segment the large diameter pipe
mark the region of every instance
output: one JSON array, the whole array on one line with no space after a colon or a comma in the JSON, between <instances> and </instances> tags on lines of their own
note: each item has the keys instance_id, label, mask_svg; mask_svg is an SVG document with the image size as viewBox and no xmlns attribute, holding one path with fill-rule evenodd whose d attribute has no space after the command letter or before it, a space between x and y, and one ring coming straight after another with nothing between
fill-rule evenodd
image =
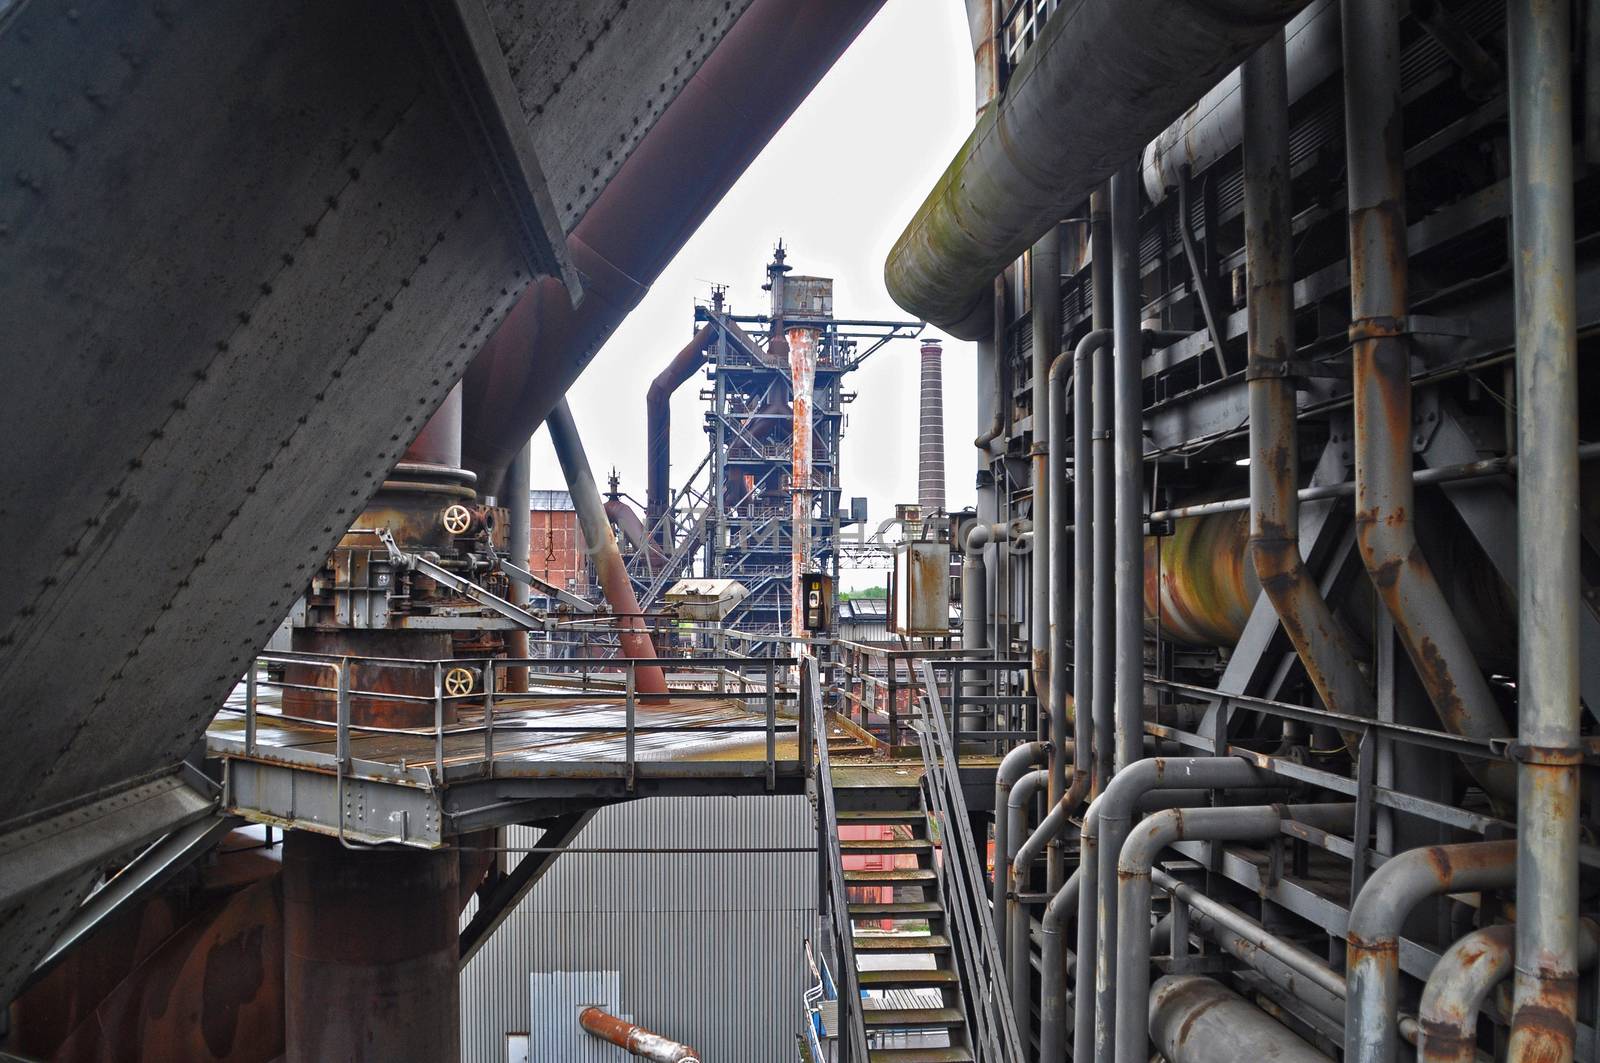
<instances>
[{"instance_id":1,"label":"large diameter pipe","mask_svg":"<svg viewBox=\"0 0 1600 1063\"><path fill-rule=\"evenodd\" d=\"M1211 978L1193 975L1173 975L1157 980L1148 999L1148 1023L1151 1035L1163 1057L1171 1063L1236 1063L1240 1060L1267 1061L1274 1063L1332 1063L1327 1056L1313 1049L1266 1013Z\"/></svg>"},{"instance_id":2,"label":"large diameter pipe","mask_svg":"<svg viewBox=\"0 0 1600 1063\"><path fill-rule=\"evenodd\" d=\"M1579 563L1578 384L1576 337L1570 16L1568 0L1532 0L1508 5L1513 226L1518 390L1520 475L1518 481L1518 613L1519 619L1518 922L1510 1057L1517 1060L1571 1060L1575 1042L1579 816L1579 621L1581 578Z\"/></svg>"},{"instance_id":3,"label":"large diameter pipe","mask_svg":"<svg viewBox=\"0 0 1600 1063\"><path fill-rule=\"evenodd\" d=\"M995 820L991 910L998 948L1004 957L1008 940L1005 930L1007 908L1006 901L1009 889L1010 819L1010 797L1017 782L1047 762L1050 755L1050 745L1044 742L1027 742L1011 748L1002 759L996 773L994 798Z\"/></svg>"},{"instance_id":4,"label":"large diameter pipe","mask_svg":"<svg viewBox=\"0 0 1600 1063\"><path fill-rule=\"evenodd\" d=\"M1461 938L1445 951L1429 976L1418 1009L1418 1063L1476 1063L1478 1012L1491 991L1513 972L1515 928L1508 924L1479 929ZM1593 966L1600 943L1600 927L1592 920L1582 920L1574 945L1579 968Z\"/></svg>"},{"instance_id":5,"label":"large diameter pipe","mask_svg":"<svg viewBox=\"0 0 1600 1063\"><path fill-rule=\"evenodd\" d=\"M1399 995L1398 943L1401 927L1408 915L1423 899L1448 893L1508 888L1515 882L1517 841L1500 841L1424 847L1397 854L1372 873L1351 908L1347 928L1347 957L1348 1002L1345 1021L1346 1063L1393 1063L1396 1054Z\"/></svg>"},{"instance_id":6,"label":"large diameter pipe","mask_svg":"<svg viewBox=\"0 0 1600 1063\"><path fill-rule=\"evenodd\" d=\"M1303 0L1200 0L1177 7L1158 0L1087 0L1058 9L1012 74L1001 98L979 117L975 128L893 247L884 271L887 288L898 305L963 339L976 339L989 329L991 311L987 295L991 280L1127 160L1137 160L1144 145L1304 5Z\"/></svg>"},{"instance_id":7,"label":"large diameter pipe","mask_svg":"<svg viewBox=\"0 0 1600 1063\"><path fill-rule=\"evenodd\" d=\"M1165 848L1179 840L1266 841L1278 836L1285 822L1292 821L1323 829L1348 829L1355 813L1353 804L1319 805L1270 805L1168 810L1150 815L1127 836L1117 862L1118 959L1114 1006L1115 1024L1115 1060L1119 1063L1145 1063L1149 1058L1149 1025L1151 869Z\"/></svg>"},{"instance_id":8,"label":"large diameter pipe","mask_svg":"<svg viewBox=\"0 0 1600 1063\"><path fill-rule=\"evenodd\" d=\"M665 1037L646 1028L614 1016L595 1006L590 1006L581 1010L578 1019L583 1030L596 1038L621 1048L636 1057L660 1063L700 1063L700 1056L693 1048Z\"/></svg>"},{"instance_id":9,"label":"large diameter pipe","mask_svg":"<svg viewBox=\"0 0 1600 1063\"><path fill-rule=\"evenodd\" d=\"M626 658L652 659L657 656L630 578L609 522L578 431L564 397L555 404L547 421L550 437L569 489L587 550L591 553L604 597L617 618L621 651ZM653 666L640 666L636 671L637 691L643 694L666 694L668 690L663 670Z\"/></svg>"},{"instance_id":10,"label":"large diameter pipe","mask_svg":"<svg viewBox=\"0 0 1600 1063\"><path fill-rule=\"evenodd\" d=\"M508 549L515 564L531 571L531 505L530 492L531 470L531 439L519 452L508 470L504 501L508 514ZM527 658L531 655L528 633L520 628L506 633L507 652L511 658ZM525 692L528 688L528 668L509 668L506 673L506 690L513 692ZM526 607L530 596L530 588L516 579L509 582L509 600L515 605Z\"/></svg>"},{"instance_id":11,"label":"large diameter pipe","mask_svg":"<svg viewBox=\"0 0 1600 1063\"><path fill-rule=\"evenodd\" d=\"M1140 176L1149 201L1159 205L1173 189L1178 188L1186 169L1192 174L1199 174L1234 150L1246 139L1244 114L1249 97L1241 68L1230 74L1186 110L1181 117L1144 146ZM1289 21L1284 30L1287 53L1287 100L1292 104L1339 71L1341 52L1339 6L1336 0L1316 0Z\"/></svg>"},{"instance_id":12,"label":"large diameter pipe","mask_svg":"<svg viewBox=\"0 0 1600 1063\"><path fill-rule=\"evenodd\" d=\"M753 0L635 148L568 237L568 252L584 279L584 299L576 309L561 282L543 278L530 286L478 355L466 376L467 466L479 472L484 488L494 494L511 459L668 263L881 6L883 0Z\"/></svg>"},{"instance_id":13,"label":"large diameter pipe","mask_svg":"<svg viewBox=\"0 0 1600 1063\"><path fill-rule=\"evenodd\" d=\"M1141 797L1155 790L1180 790L1259 785L1263 774L1253 765L1237 757L1154 758L1139 760L1115 775L1086 811L1080 832L1080 866L1084 874L1080 892L1077 1004L1073 1059L1109 1063L1113 1059L1115 1034L1112 1007L1117 963L1116 876L1117 859ZM1093 1006L1085 989L1090 978L1094 987Z\"/></svg>"},{"instance_id":14,"label":"large diameter pipe","mask_svg":"<svg viewBox=\"0 0 1600 1063\"><path fill-rule=\"evenodd\" d=\"M1247 59L1243 69L1245 247L1248 283L1248 386L1250 447L1250 548L1257 575L1319 696L1329 709L1352 716L1373 717L1376 704L1343 631L1305 563L1299 540L1298 472L1299 460L1295 383L1287 373L1294 352L1291 182L1284 40L1280 34Z\"/></svg>"},{"instance_id":15,"label":"large diameter pipe","mask_svg":"<svg viewBox=\"0 0 1600 1063\"><path fill-rule=\"evenodd\" d=\"M1400 86L1399 0L1342 0L1351 279L1357 536L1362 560L1445 727L1453 732L1483 740L1507 737L1506 723L1467 640L1417 542L1414 525L1415 495L1412 477L1412 399L1409 344L1406 339L1407 295L1405 193ZM1509 763L1469 760L1466 765L1493 800L1506 807L1515 800L1515 779Z\"/></svg>"},{"instance_id":16,"label":"large diameter pipe","mask_svg":"<svg viewBox=\"0 0 1600 1063\"><path fill-rule=\"evenodd\" d=\"M709 323L700 329L655 378L647 391L647 447L646 528L652 531L660 530L659 546L670 549L673 544L672 529L663 520L671 506L670 457L670 401L673 393L705 364L707 349L716 337L716 326Z\"/></svg>"},{"instance_id":17,"label":"large diameter pipe","mask_svg":"<svg viewBox=\"0 0 1600 1063\"><path fill-rule=\"evenodd\" d=\"M1116 630L1114 768L1119 772L1142 755L1144 694L1143 451L1143 382L1141 372L1144 343L1141 321L1143 302L1139 269L1138 215L1139 211L1136 167L1128 163L1111 181L1112 244L1114 264L1114 425Z\"/></svg>"}]
</instances>

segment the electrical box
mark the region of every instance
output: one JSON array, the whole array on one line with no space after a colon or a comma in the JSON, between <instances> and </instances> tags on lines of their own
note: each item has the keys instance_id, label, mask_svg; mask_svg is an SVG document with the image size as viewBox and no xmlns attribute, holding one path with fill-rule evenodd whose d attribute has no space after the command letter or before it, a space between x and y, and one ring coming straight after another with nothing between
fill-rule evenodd
<instances>
[{"instance_id":1,"label":"electrical box","mask_svg":"<svg viewBox=\"0 0 1600 1063\"><path fill-rule=\"evenodd\" d=\"M909 541L898 545L894 557L893 599L890 629L900 635L930 637L950 635L950 547L948 543L933 541Z\"/></svg>"},{"instance_id":2,"label":"electrical box","mask_svg":"<svg viewBox=\"0 0 1600 1063\"><path fill-rule=\"evenodd\" d=\"M833 627L833 582L830 576L820 573L803 573L801 577L801 590L803 597L803 620L805 631L812 633L825 633Z\"/></svg>"}]
</instances>

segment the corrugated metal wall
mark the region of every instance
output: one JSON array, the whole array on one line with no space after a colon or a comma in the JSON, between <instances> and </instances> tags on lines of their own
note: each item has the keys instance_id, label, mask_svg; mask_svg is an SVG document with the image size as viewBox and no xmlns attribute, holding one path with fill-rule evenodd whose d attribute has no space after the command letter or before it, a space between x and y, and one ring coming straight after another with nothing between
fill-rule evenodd
<instances>
[{"instance_id":1,"label":"corrugated metal wall","mask_svg":"<svg viewBox=\"0 0 1600 1063\"><path fill-rule=\"evenodd\" d=\"M529 973L537 971L618 971L621 979L621 1006L634 1020L697 1047L708 1061L792 1063L807 983L802 943L815 927L817 858L803 853L564 854L462 973L463 1059L469 1063L501 1063L506 1033L529 1030ZM650 799L602 809L573 844L575 848L812 847L816 842L811 811L804 796ZM510 845L536 844L537 830L512 828Z\"/></svg>"}]
</instances>

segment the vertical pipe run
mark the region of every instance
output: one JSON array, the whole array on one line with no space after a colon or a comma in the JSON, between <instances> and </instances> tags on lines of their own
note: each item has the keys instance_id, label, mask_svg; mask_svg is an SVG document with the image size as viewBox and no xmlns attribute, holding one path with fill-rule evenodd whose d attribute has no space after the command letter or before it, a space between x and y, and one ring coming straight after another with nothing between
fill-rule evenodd
<instances>
[{"instance_id":1,"label":"vertical pipe run","mask_svg":"<svg viewBox=\"0 0 1600 1063\"><path fill-rule=\"evenodd\" d=\"M991 909L997 945L1003 956L1007 948L1006 921L1006 900L1009 889L1010 818L1007 812L1011 793L1018 780L1047 761L1050 751L1048 744L1041 742L1027 742L1012 748L1002 759L996 773L994 800L995 819Z\"/></svg>"},{"instance_id":2,"label":"vertical pipe run","mask_svg":"<svg viewBox=\"0 0 1600 1063\"><path fill-rule=\"evenodd\" d=\"M1507 888L1515 882L1517 841L1500 841L1415 848L1393 857L1370 875L1351 908L1347 928L1347 1004L1345 1022L1345 1063L1393 1063L1396 1055L1399 996L1398 944L1401 927L1412 910L1427 898L1447 893Z\"/></svg>"},{"instance_id":3,"label":"vertical pipe run","mask_svg":"<svg viewBox=\"0 0 1600 1063\"><path fill-rule=\"evenodd\" d=\"M1067 354L1060 355L1051 369L1051 454L1052 472L1051 521L1059 532L1071 523L1074 529L1069 553L1066 534L1058 534L1052 542L1052 595L1057 609L1051 659L1065 662L1067 650L1065 616L1069 607L1064 594L1071 583L1072 669L1070 692L1074 748L1074 774L1087 777L1093 774L1094 580L1094 481L1092 430L1093 364L1098 354L1111 344L1111 329L1094 330L1080 340L1071 355L1071 374L1075 389L1073 397L1073 478L1070 511L1065 488L1065 395ZM1067 712L1069 685L1065 667L1052 668L1052 713Z\"/></svg>"},{"instance_id":4,"label":"vertical pipe run","mask_svg":"<svg viewBox=\"0 0 1600 1063\"><path fill-rule=\"evenodd\" d=\"M624 656L631 658L656 658L655 649L617 543L604 512L603 503L569 407L564 398L555 405L545 423L569 489L587 550L591 552L602 591L618 621L620 646ZM658 695L668 693L663 670L653 665L637 669L638 689L643 694Z\"/></svg>"},{"instance_id":5,"label":"vertical pipe run","mask_svg":"<svg viewBox=\"0 0 1600 1063\"><path fill-rule=\"evenodd\" d=\"M1509 1054L1512 1060L1566 1061L1574 1056L1577 979L1579 743L1579 630L1580 593L1577 440L1578 408L1569 0L1515 0L1508 4L1508 35L1518 407L1533 414L1518 418L1519 666L1517 925L1513 1012Z\"/></svg>"},{"instance_id":6,"label":"vertical pipe run","mask_svg":"<svg viewBox=\"0 0 1600 1063\"><path fill-rule=\"evenodd\" d=\"M1051 699L1053 670L1065 664L1053 655L1051 634L1056 620L1051 614L1051 562L1054 556L1053 462L1062 456L1059 450L1053 456L1048 441L1048 428L1054 415L1054 402L1049 383L1050 371L1061 350L1061 227L1053 225L1032 248L1032 361L1033 443L1031 447L1034 535L1031 571L1030 641L1035 690L1040 711L1049 721L1049 738L1054 746L1049 769L1048 805L1054 808L1066 789L1066 758L1067 724L1065 703ZM1047 884L1053 891L1066 877L1059 843L1051 843L1047 860Z\"/></svg>"},{"instance_id":7,"label":"vertical pipe run","mask_svg":"<svg viewBox=\"0 0 1600 1063\"><path fill-rule=\"evenodd\" d=\"M1406 318L1408 314L1404 165L1400 84L1399 0L1342 0L1351 283L1356 485L1356 524L1361 557L1444 726L1457 733L1494 740L1508 733L1496 701L1415 537L1411 452L1412 394ZM1467 766L1491 797L1504 806L1514 801L1514 778L1503 763L1467 761Z\"/></svg>"},{"instance_id":8,"label":"vertical pipe run","mask_svg":"<svg viewBox=\"0 0 1600 1063\"><path fill-rule=\"evenodd\" d=\"M1288 106L1284 33L1280 32L1248 58L1241 73L1245 134L1243 143L1245 242L1248 285L1248 381L1250 448L1250 548L1256 572L1315 689L1329 709L1350 715L1374 716L1374 701L1343 631L1306 567L1299 543L1298 444L1294 379L1285 372L1296 348L1293 324L1293 284Z\"/></svg>"},{"instance_id":9,"label":"vertical pipe run","mask_svg":"<svg viewBox=\"0 0 1600 1063\"><path fill-rule=\"evenodd\" d=\"M508 468L504 504L508 512L508 549L514 564L530 570L531 534L530 480L531 476L531 440L519 452ZM519 629L506 634L507 653L511 658L527 658L530 654L528 632ZM508 668L504 676L507 691L524 692L528 690L528 668ZM529 600L529 587L516 579L509 582L509 601L525 608Z\"/></svg>"},{"instance_id":10,"label":"vertical pipe run","mask_svg":"<svg viewBox=\"0 0 1600 1063\"><path fill-rule=\"evenodd\" d=\"M791 518L791 637L800 638L805 634L802 576L810 566L811 557L813 392L817 360L818 333L814 329L792 328L787 330L792 407Z\"/></svg>"},{"instance_id":11,"label":"vertical pipe run","mask_svg":"<svg viewBox=\"0 0 1600 1063\"><path fill-rule=\"evenodd\" d=\"M1141 328L1142 297L1138 233L1139 189L1138 165L1136 159L1123 166L1111 181L1112 243L1115 266L1113 299L1115 339L1114 417L1116 634L1114 767L1118 772L1142 755L1144 639L1143 620L1143 449L1141 364L1144 344Z\"/></svg>"},{"instance_id":12,"label":"vertical pipe run","mask_svg":"<svg viewBox=\"0 0 1600 1063\"><path fill-rule=\"evenodd\" d=\"M1112 459L1112 344L1102 344L1095 353L1092 377L1092 442L1093 534L1092 711L1094 726L1094 793L1103 792L1113 774L1115 741L1113 698L1115 683L1115 507ZM1095 330L1113 329L1114 268L1109 186L1104 186L1091 196L1092 313Z\"/></svg>"}]
</instances>

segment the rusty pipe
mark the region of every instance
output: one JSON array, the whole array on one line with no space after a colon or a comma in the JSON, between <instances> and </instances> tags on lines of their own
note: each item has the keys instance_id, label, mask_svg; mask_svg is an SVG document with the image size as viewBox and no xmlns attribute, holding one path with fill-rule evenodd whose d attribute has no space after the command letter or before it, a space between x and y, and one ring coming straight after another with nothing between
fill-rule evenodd
<instances>
[{"instance_id":1,"label":"rusty pipe","mask_svg":"<svg viewBox=\"0 0 1600 1063\"><path fill-rule=\"evenodd\" d=\"M1418 1063L1474 1063L1476 1056L1478 1012L1490 992L1514 971L1515 926L1499 925L1477 930L1461 938L1445 951L1429 976L1418 1008ZM1578 967L1593 966L1600 943L1600 927L1592 920L1581 920L1575 946Z\"/></svg>"},{"instance_id":2,"label":"rusty pipe","mask_svg":"<svg viewBox=\"0 0 1600 1063\"><path fill-rule=\"evenodd\" d=\"M1115 618L1114 767L1118 772L1141 757L1144 716L1144 659L1143 560L1144 482L1143 383L1141 371L1145 340L1141 325L1143 298L1141 288L1138 219L1139 215L1137 163L1129 161L1111 180L1111 211L1113 274L1114 381L1113 386L1113 461L1115 513Z\"/></svg>"},{"instance_id":3,"label":"rusty pipe","mask_svg":"<svg viewBox=\"0 0 1600 1063\"><path fill-rule=\"evenodd\" d=\"M1285 42L1281 32L1245 61L1243 68L1245 245L1247 265L1248 381L1250 444L1250 551L1258 577L1320 698L1329 709L1352 716L1373 717L1376 704L1343 630L1305 564L1299 540L1298 484L1299 454L1294 380L1285 373L1294 354L1291 184Z\"/></svg>"},{"instance_id":4,"label":"rusty pipe","mask_svg":"<svg viewBox=\"0 0 1600 1063\"><path fill-rule=\"evenodd\" d=\"M1154 863L1166 847L1179 840L1240 841L1267 841L1277 836L1285 822L1292 821L1323 829L1348 829L1355 813L1353 803L1302 805L1268 805L1166 810L1149 816L1130 832L1117 857L1118 956L1114 1002L1115 1032L1115 1060L1119 1063L1145 1063L1149 1058L1149 1025L1151 874Z\"/></svg>"},{"instance_id":5,"label":"rusty pipe","mask_svg":"<svg viewBox=\"0 0 1600 1063\"><path fill-rule=\"evenodd\" d=\"M1108 785L1114 769L1115 735L1113 709L1115 678L1115 485L1112 456L1113 339L1100 344L1093 354L1090 462L1092 466L1092 593L1091 644L1093 656L1092 703L1094 772L1093 789L1098 794ZM1109 183L1105 184L1090 196L1093 321L1096 331L1114 329L1114 261Z\"/></svg>"},{"instance_id":6,"label":"rusty pipe","mask_svg":"<svg viewBox=\"0 0 1600 1063\"><path fill-rule=\"evenodd\" d=\"M882 0L753 0L633 150L568 237L568 253L584 280L584 301L574 309L563 283L546 278L533 282L477 355L465 378L468 433L465 440L467 466L478 472L487 491L495 492L509 462L683 244L881 6Z\"/></svg>"},{"instance_id":7,"label":"rusty pipe","mask_svg":"<svg viewBox=\"0 0 1600 1063\"><path fill-rule=\"evenodd\" d=\"M992 879L991 909L998 947L1003 957L1007 944L1005 929L1009 866L1010 796L1018 781L1046 762L1050 756L1049 742L1025 742L1007 751L996 771L994 798L994 869Z\"/></svg>"},{"instance_id":8,"label":"rusty pipe","mask_svg":"<svg viewBox=\"0 0 1600 1063\"><path fill-rule=\"evenodd\" d=\"M1080 831L1080 862L1084 875L1080 888L1078 980L1074 1060L1109 1062L1113 1057L1114 1028L1111 1008L1116 966L1116 860L1140 799L1153 790L1258 786L1263 774L1253 765L1238 757L1157 757L1138 760L1117 773L1087 809ZM1085 990L1084 980L1092 978L1095 989L1092 1008ZM1101 860L1101 850L1112 856Z\"/></svg>"},{"instance_id":9,"label":"rusty pipe","mask_svg":"<svg viewBox=\"0 0 1600 1063\"><path fill-rule=\"evenodd\" d=\"M1038 769L1025 774L1011 790L1005 812L1009 824L1007 850L996 849L995 860L997 869L1004 860L1009 874L1005 905L1004 930L996 925L996 942L1002 956L1002 964L1012 991L1012 1002L1019 1028L1027 1028L1027 1005L1026 982L1029 957L1029 928L1027 916L1018 896L1027 886L1025 875L1019 875L1016 865L1016 855L1025 834L1030 811L1039 795L1048 785L1048 770Z\"/></svg>"},{"instance_id":10,"label":"rusty pipe","mask_svg":"<svg viewBox=\"0 0 1600 1063\"><path fill-rule=\"evenodd\" d=\"M813 494L813 396L820 332L810 328L788 328L786 334L790 375L792 431L790 490L791 494L791 568L790 579L791 609L790 636L797 639L805 637L805 597L803 591L803 575L810 568ZM796 646L798 652L806 653L806 646Z\"/></svg>"},{"instance_id":11,"label":"rusty pipe","mask_svg":"<svg viewBox=\"0 0 1600 1063\"><path fill-rule=\"evenodd\" d=\"M658 1063L700 1063L700 1056L693 1048L667 1038L640 1025L626 1021L608 1013L596 1006L588 1006L581 1010L578 1017L582 1029L593 1037L624 1049L631 1055Z\"/></svg>"},{"instance_id":12,"label":"rusty pipe","mask_svg":"<svg viewBox=\"0 0 1600 1063\"><path fill-rule=\"evenodd\" d=\"M1412 395L1407 321L1406 219L1400 83L1399 0L1342 0L1350 247L1357 536L1362 560L1446 729L1479 739L1505 738L1509 732L1491 690L1418 542L1414 525L1415 494L1412 476ZM1468 760L1467 768L1494 801L1506 808L1515 801L1515 777L1509 764Z\"/></svg>"},{"instance_id":13,"label":"rusty pipe","mask_svg":"<svg viewBox=\"0 0 1600 1063\"><path fill-rule=\"evenodd\" d=\"M579 435L566 401L563 397L557 401L546 422L557 457L570 491L586 548L594 562L601 589L618 622L620 647L623 656L636 659L654 659L657 655L619 548L609 523ZM638 693L660 695L668 692L663 669L652 666L640 666L635 672Z\"/></svg>"},{"instance_id":14,"label":"rusty pipe","mask_svg":"<svg viewBox=\"0 0 1600 1063\"><path fill-rule=\"evenodd\" d=\"M1172 1063L1235 1063L1239 1060L1269 1060L1275 1063L1330 1063L1329 1057L1315 1050L1262 1010L1211 978L1194 975L1169 975L1157 981L1148 999L1148 1026L1162 1057Z\"/></svg>"},{"instance_id":15,"label":"rusty pipe","mask_svg":"<svg viewBox=\"0 0 1600 1063\"><path fill-rule=\"evenodd\" d=\"M1513 226L1518 408L1519 455L1518 508L1519 725L1518 730L1518 920L1510 1059L1568 1061L1574 1053L1577 983L1575 947L1579 892L1579 620L1581 600L1578 445L1578 373L1576 337L1570 14L1568 0L1532 0L1508 5Z\"/></svg>"},{"instance_id":16,"label":"rusty pipe","mask_svg":"<svg viewBox=\"0 0 1600 1063\"><path fill-rule=\"evenodd\" d=\"M701 328L654 379L647 392L647 454L646 527L652 531L660 530L659 546L669 549L673 541L669 511L671 507L670 460L670 400L676 389L689 380L706 361L706 351L716 337L716 328L712 323Z\"/></svg>"},{"instance_id":17,"label":"rusty pipe","mask_svg":"<svg viewBox=\"0 0 1600 1063\"><path fill-rule=\"evenodd\" d=\"M531 570L531 506L530 491L531 469L531 439L519 450L508 471L503 501L508 513L508 550L515 564ZM519 628L506 633L507 656L527 659L530 655L528 632ZM505 689L510 692L526 692L528 688L528 669L524 667L508 668L505 673ZM509 583L509 600L515 605L526 607L530 597L528 585L512 579Z\"/></svg>"},{"instance_id":18,"label":"rusty pipe","mask_svg":"<svg viewBox=\"0 0 1600 1063\"><path fill-rule=\"evenodd\" d=\"M1021 898L1033 868L1041 854L1065 835L1072 825L1071 817L1079 808L1089 789L1090 776L1075 773L1068 788L1028 837L1016 846L1010 857L1011 902L1014 906L1009 917L1011 938L1010 955L1010 982L1019 1025L1026 1025L1027 1018L1030 921L1027 908ZM1014 843L1018 833L1014 828L1012 836Z\"/></svg>"},{"instance_id":19,"label":"rusty pipe","mask_svg":"<svg viewBox=\"0 0 1600 1063\"><path fill-rule=\"evenodd\" d=\"M1447 893L1507 888L1515 884L1517 841L1498 841L1422 847L1395 855L1371 874L1351 908L1348 921L1346 963L1348 992L1345 1025L1346 1063L1393 1063L1396 1054L1399 995L1398 935L1406 918L1422 900Z\"/></svg>"}]
</instances>

